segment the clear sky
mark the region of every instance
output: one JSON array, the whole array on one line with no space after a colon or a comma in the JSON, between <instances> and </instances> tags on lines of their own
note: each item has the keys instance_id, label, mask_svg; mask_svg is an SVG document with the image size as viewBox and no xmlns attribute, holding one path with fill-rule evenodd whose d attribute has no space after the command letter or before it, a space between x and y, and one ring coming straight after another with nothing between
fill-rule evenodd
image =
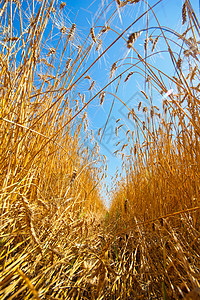
<instances>
[{"instance_id":1,"label":"clear sky","mask_svg":"<svg viewBox=\"0 0 200 300\"><path fill-rule=\"evenodd\" d=\"M127 82L124 82L128 72L122 76L117 93L118 99L113 97L112 93L115 93L117 87L118 79L107 88L104 102L100 106L100 101L98 97L91 102L88 108L89 128L93 130L96 140L98 140L102 154L106 156L108 168L108 176L106 180L107 187L112 191L112 176L114 176L117 169L121 172L121 167L122 161L120 157L113 154L116 150L120 151L123 145L127 143L127 138L126 133L128 129L133 130L133 124L128 118L128 109L118 100L121 99L130 109L134 108L136 110L140 101L148 107L149 103L141 92L145 90L144 78L136 72L130 78ZM95 82L93 90L88 90L89 84L87 88L80 85L80 92L85 94L87 102L92 97L111 80L110 75L110 71L113 64L117 61L117 68L112 78L113 79L126 69L132 66L138 59L136 54L132 49L128 49L126 41L132 32L140 32L140 35L134 44L135 49L144 57L144 41L146 37L147 19L147 14L143 18L138 21L123 35L124 39L122 38L109 49L88 72L90 76ZM95 34L98 34L100 30L105 24L105 22L117 8L117 1L103 0L68 0L59 18L58 27L64 24L70 27L74 22L77 26L75 44L82 44L90 32L91 27L94 26ZM98 51L96 50L97 44L94 43L93 48L89 59L84 67L85 70L117 37L147 9L147 3L140 1L134 4L129 4L115 13L115 17L110 24L111 30L102 36L102 46ZM161 26L169 27L180 33L186 31L186 24L182 26L182 8L184 1L180 0L163 0L153 9ZM162 37L160 36L154 50L154 55L148 59L148 62L156 66L169 75L174 75L174 70L168 53L160 52L167 49ZM154 40L161 33L159 29L154 29L158 25L152 13L150 11L149 16L149 32ZM162 96L153 91L153 103L159 107L162 107ZM166 32L167 36L171 39L170 44L175 52L181 49L172 42L178 39L172 34ZM191 4L199 18L199 0L191 0ZM102 7L106 7L112 1L112 5L101 16L96 24L97 17L102 13ZM99 128L102 128L101 134L105 128L104 134L100 143ZM124 125L118 131L118 136L116 136L115 131L116 126ZM113 107L106 128L105 125L113 103ZM174 88L166 80L167 89ZM157 1L153 0L148 2L153 6ZM148 54L151 54L152 44L150 43ZM130 71L139 71L139 69L133 67ZM109 202L109 197L104 193L107 202ZM91 35L88 40L88 44L92 42ZM142 113L137 114L142 120L143 116ZM62 1L57 1L59 7ZM17 29L19 24L15 24Z\"/></svg>"}]
</instances>

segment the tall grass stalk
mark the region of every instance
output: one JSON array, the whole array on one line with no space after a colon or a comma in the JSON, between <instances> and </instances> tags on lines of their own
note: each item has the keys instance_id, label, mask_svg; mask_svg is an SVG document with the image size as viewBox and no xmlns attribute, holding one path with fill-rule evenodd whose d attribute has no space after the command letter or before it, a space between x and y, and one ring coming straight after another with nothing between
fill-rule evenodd
<instances>
[{"instance_id":1,"label":"tall grass stalk","mask_svg":"<svg viewBox=\"0 0 200 300\"><path fill-rule=\"evenodd\" d=\"M65 3L49 0L26 2L5 0L0 11L1 36L0 45L0 136L0 299L172 299L181 299L192 291L198 294L199 282L199 237L200 219L199 215L200 157L199 135L200 131L199 108L199 22L189 0L185 1L182 8L182 22L186 29L183 33L161 26L154 10L162 1L157 2L152 6L144 1L110 1L107 5L103 0L94 24L83 41L79 37L76 23L68 23L63 17L66 7ZM99 148L89 127L87 114L89 106L98 96L101 104L106 100L107 95L111 95L127 109L127 120L116 120L116 135L124 131L127 141L114 152L121 157L124 174L115 178L115 187L109 212L105 208L100 193L105 172L105 160L100 154ZM128 52L111 64L108 82L100 88L96 88L96 81L88 74L113 48L120 41ZM148 104L139 103L137 112L116 94L132 77L135 73L145 81L141 93ZM173 67L173 77L152 61L161 53L167 56ZM132 8L138 15L123 29L114 25L117 17L121 21ZM144 52L139 52L135 46L136 41L144 37L145 31ZM146 27L126 35L137 24L145 19ZM159 93L162 100L162 107L157 107L153 100ZM150 13L157 24L151 28ZM114 108L112 104L107 120L107 124ZM115 94L108 89L115 84ZM101 136L101 141L106 128L106 124ZM156 49L159 44L163 49ZM140 4L145 4L146 10Z\"/></svg>"}]
</instances>

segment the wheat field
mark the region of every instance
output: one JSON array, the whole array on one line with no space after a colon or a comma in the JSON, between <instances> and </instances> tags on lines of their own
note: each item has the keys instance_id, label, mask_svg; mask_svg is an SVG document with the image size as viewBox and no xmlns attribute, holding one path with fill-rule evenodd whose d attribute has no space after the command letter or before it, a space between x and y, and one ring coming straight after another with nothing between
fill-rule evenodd
<instances>
[{"instance_id":1,"label":"wheat field","mask_svg":"<svg viewBox=\"0 0 200 300\"><path fill-rule=\"evenodd\" d=\"M96 19L84 38L79 44L79 30L75 22L65 25L62 17L69 3L52 0L31 1L5 0L0 2L0 203L0 299L99 299L200 299L200 130L199 36L200 28L198 17L189 0L185 0L180 9L182 27L179 32L161 25L154 11L163 1L152 4L141 0L120 0L102 1ZM106 174L106 158L102 153L89 124L88 111L97 98L100 108L110 93L126 108L128 118L123 121L117 119L115 131L116 137L122 129L127 142L119 144L114 153L119 157L122 165L121 175L116 173L112 186L112 195L109 210L105 204L102 191ZM132 59L126 64L126 56L111 64L107 83L100 87L92 77L92 68L100 62L120 40ZM118 89L130 81L136 72L146 87L138 92L145 98L145 103L139 102L136 109L128 106L117 94ZM171 76L150 58L165 52L174 68ZM133 7L137 12L137 18L130 19L130 24L120 29L115 25L116 19L124 16ZM147 20L140 31L132 31L133 25L143 19ZM144 47L140 53L134 45L139 38ZM153 94L161 96L162 105L158 107ZM158 24L151 28L150 14ZM99 128L98 135L102 137L106 128ZM114 85L116 93L110 92L109 87ZM112 106L107 121L112 113Z\"/></svg>"}]
</instances>

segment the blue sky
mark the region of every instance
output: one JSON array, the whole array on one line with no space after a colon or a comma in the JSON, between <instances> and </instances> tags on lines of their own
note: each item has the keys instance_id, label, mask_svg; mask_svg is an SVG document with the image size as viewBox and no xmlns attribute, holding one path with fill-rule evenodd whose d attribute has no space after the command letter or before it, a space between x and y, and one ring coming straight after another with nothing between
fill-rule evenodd
<instances>
[{"instance_id":1,"label":"blue sky","mask_svg":"<svg viewBox=\"0 0 200 300\"><path fill-rule=\"evenodd\" d=\"M110 190L107 196L104 188L103 194L108 204L113 185L111 180L117 170L121 171L122 160L119 155L117 158L113 153L127 143L126 133L128 129L133 130L133 124L128 118L128 109L118 100L122 99L130 109L134 108L136 110L140 101L148 107L149 103L141 92L145 90L144 78L136 72L130 78L126 83L124 81L129 72L122 76L117 93L119 99L113 97L112 93L115 93L119 78L115 81L107 88L104 102L101 106L98 96L93 100L88 107L89 129L93 129L95 137L98 141L100 146L101 154L106 156L108 168L105 184ZM104 0L105 1L96 0L72 0L67 2L59 18L59 25L66 24L69 28L74 22L77 26L76 35L74 42L75 45L82 44L90 32L91 27L95 25L95 34L97 35L109 17L117 8L117 3L113 1L110 9L102 14L97 23L94 22L102 11L102 2L104 2L104 7L112 1ZM79 91L86 94L86 102L97 93L111 80L110 75L110 71L113 63L117 62L117 69L112 78L113 79L126 69L131 67L137 61L137 57L133 50L128 48L125 40L121 38L97 62L88 72L91 78L91 81L79 86ZM89 59L82 70L84 71L117 37L147 9L147 5L143 1L139 1L139 3L128 5L122 10L116 12L115 17L111 23L109 32L102 36L102 48L98 51L96 51L97 44L94 44ZM180 33L184 32L186 25L182 26L182 6L185 1L179 0L163 0L153 9L161 25L171 28ZM154 55L147 61L169 75L174 75L174 69L169 58L169 54L161 51L167 49L162 37L160 37L154 51ZM127 41L130 34L134 32L143 31L134 44L134 48L144 57L144 41L146 37L147 19L147 14L133 25L123 36ZM153 28L149 32L154 40L162 32L152 27L158 26L152 13L150 11L149 16L149 27ZM154 91L153 96L154 105L162 107L162 96ZM104 129L112 104L113 108L108 123L101 141L98 135L99 128ZM178 39L173 34L167 33L167 36L171 39L170 44L175 52L181 49L172 42ZM199 18L199 0L190 0L193 7ZM96 82L92 91L87 90L92 80ZM165 83L168 89L173 88L167 79ZM116 125L121 127L118 131L118 137L115 132ZM152 0L148 2L153 6L157 1ZM88 40L88 45L93 42L90 36ZM141 112L137 114L142 120L143 116ZM130 71L139 71L134 66ZM151 54L152 44L149 48L148 53ZM24 9L26 9L26 1L24 1ZM48 46L51 47L51 39ZM58 5L63 1L58 1ZM15 24L17 29L19 24Z\"/></svg>"}]
</instances>

